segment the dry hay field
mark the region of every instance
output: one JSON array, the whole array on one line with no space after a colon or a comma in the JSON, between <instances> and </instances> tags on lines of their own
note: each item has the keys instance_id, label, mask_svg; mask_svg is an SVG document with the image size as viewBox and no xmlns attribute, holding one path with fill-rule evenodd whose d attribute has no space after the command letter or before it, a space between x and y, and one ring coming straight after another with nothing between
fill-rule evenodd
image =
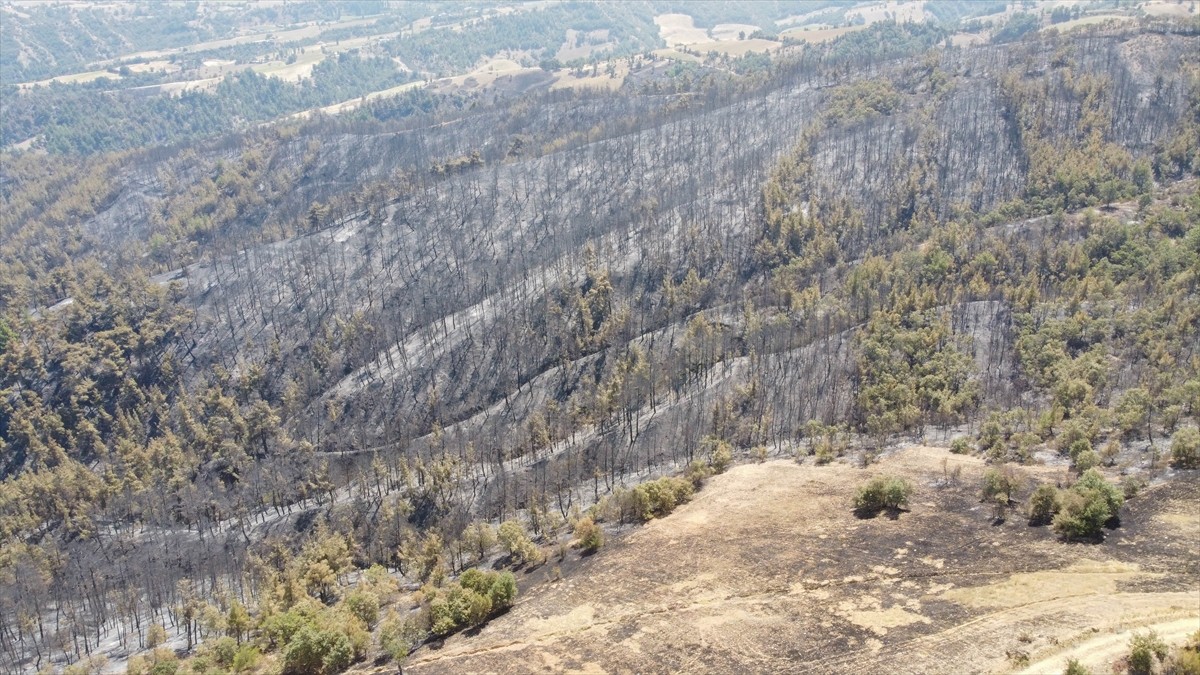
<instances>
[{"instance_id":1,"label":"dry hay field","mask_svg":"<svg viewBox=\"0 0 1200 675\"><path fill-rule=\"evenodd\" d=\"M1186 18L1197 14L1200 10L1200 3L1193 1L1184 3L1172 1L1160 0L1154 0L1142 4L1138 7L1149 16L1163 17Z\"/></svg>"},{"instance_id":2,"label":"dry hay field","mask_svg":"<svg viewBox=\"0 0 1200 675\"><path fill-rule=\"evenodd\" d=\"M659 28L660 35L669 46L667 50L656 51L671 58L680 52L671 48L681 47L695 53L704 54L711 52L733 56L741 56L753 52L768 52L783 46L780 42L762 39L739 39L739 34L749 35L758 30L757 26L746 24L719 24L712 29L710 37L709 31L695 26L693 17L685 14L662 14L654 19Z\"/></svg>"},{"instance_id":3,"label":"dry hay field","mask_svg":"<svg viewBox=\"0 0 1200 675\"><path fill-rule=\"evenodd\" d=\"M868 25L879 21L894 20L898 23L915 22L923 22L928 16L924 9L925 1L905 2L888 1L860 7L856 7L847 11L845 15L848 18L862 17Z\"/></svg>"},{"instance_id":4,"label":"dry hay field","mask_svg":"<svg viewBox=\"0 0 1200 675\"><path fill-rule=\"evenodd\" d=\"M1125 22L1134 20L1134 17L1126 15L1106 14L1087 16L1056 24L1052 24L1041 29L1048 30L1055 29L1061 31L1066 31L1082 27L1100 25L1111 22L1116 23Z\"/></svg>"},{"instance_id":5,"label":"dry hay field","mask_svg":"<svg viewBox=\"0 0 1200 675\"><path fill-rule=\"evenodd\" d=\"M978 488L985 465L978 459L922 445L898 450L866 469L839 462L824 467L784 460L738 466L712 479L692 500L669 516L611 538L599 553L582 559L574 552L526 575L518 605L482 627L418 649L403 668L411 673L526 672L787 672L872 673L1058 672L1069 654L1100 668L1122 655L1131 630L1150 625L1172 640L1200 627L1197 536L1200 531L1200 488L1194 476L1177 476L1128 502L1119 527L1101 545L1058 542L1047 527L1029 527L1019 515L993 525L990 507L980 504ZM851 495L868 477L884 473L904 475L918 488L908 513L859 520L850 510ZM1063 468L1023 467L1029 480L1052 481L1063 477ZM561 565L562 580L549 580L555 564Z\"/></svg>"},{"instance_id":6,"label":"dry hay field","mask_svg":"<svg viewBox=\"0 0 1200 675\"><path fill-rule=\"evenodd\" d=\"M838 27L823 27L819 28L803 27L792 28L782 32L780 36L812 43L819 43L828 42L850 33L865 29L865 25Z\"/></svg>"},{"instance_id":7,"label":"dry hay field","mask_svg":"<svg viewBox=\"0 0 1200 675\"><path fill-rule=\"evenodd\" d=\"M684 14L663 14L655 17L654 21L659 28L660 35L669 46L687 45L700 42L706 42L711 40L706 30L696 27L691 16Z\"/></svg>"}]
</instances>

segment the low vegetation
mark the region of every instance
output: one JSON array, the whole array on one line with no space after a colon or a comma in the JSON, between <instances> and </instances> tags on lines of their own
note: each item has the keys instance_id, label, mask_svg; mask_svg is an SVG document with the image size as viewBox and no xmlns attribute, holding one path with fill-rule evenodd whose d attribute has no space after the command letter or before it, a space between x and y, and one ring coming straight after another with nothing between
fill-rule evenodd
<instances>
[{"instance_id":1,"label":"low vegetation","mask_svg":"<svg viewBox=\"0 0 1200 675\"><path fill-rule=\"evenodd\" d=\"M574 536L578 543L579 548L585 552L592 553L603 547L605 540L603 529L590 518L584 517L577 522L574 528Z\"/></svg>"},{"instance_id":2,"label":"low vegetation","mask_svg":"<svg viewBox=\"0 0 1200 675\"><path fill-rule=\"evenodd\" d=\"M517 593L515 578L510 571L497 572L468 569L454 582L433 590L428 597L428 606L431 634L442 637L459 630L477 625L495 613L511 607L515 601Z\"/></svg>"},{"instance_id":3,"label":"low vegetation","mask_svg":"<svg viewBox=\"0 0 1200 675\"><path fill-rule=\"evenodd\" d=\"M876 515L885 510L896 512L903 510L906 506L914 491L912 484L905 479L893 476L877 476L859 489L854 498L853 505L855 512L861 517L870 517Z\"/></svg>"},{"instance_id":4,"label":"low vegetation","mask_svg":"<svg viewBox=\"0 0 1200 675\"><path fill-rule=\"evenodd\" d=\"M1053 518L1053 529L1059 534L1068 539L1096 539L1102 536L1104 526L1119 519L1119 511L1124 501L1124 494L1119 488L1107 482L1096 469L1089 469L1070 488L1059 493L1057 514Z\"/></svg>"}]
</instances>

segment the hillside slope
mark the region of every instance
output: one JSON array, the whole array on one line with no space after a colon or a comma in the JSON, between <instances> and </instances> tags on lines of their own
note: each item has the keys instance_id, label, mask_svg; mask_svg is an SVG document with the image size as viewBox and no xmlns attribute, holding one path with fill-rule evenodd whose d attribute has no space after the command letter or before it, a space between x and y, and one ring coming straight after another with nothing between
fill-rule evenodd
<instances>
[{"instance_id":1,"label":"hillside slope","mask_svg":"<svg viewBox=\"0 0 1200 675\"><path fill-rule=\"evenodd\" d=\"M624 535L597 554L565 569L562 580L540 584L512 610L475 632L421 648L405 666L405 672L849 672L956 673L1005 671L1123 631L1157 625L1168 639L1178 640L1200 627L1194 575L1200 560L1188 540L1200 525L1193 501L1200 496L1194 481L1179 481L1149 491L1133 500L1129 514L1103 547L1061 545L1043 528L1031 528L1020 517L996 526L986 505L978 504L976 487L985 468L983 462L938 448L908 445L864 470L840 463L823 466L779 460L740 466L712 479L693 501L666 517ZM855 486L880 473L904 475L918 485L911 509L897 517L860 520L849 509ZM1044 466L1021 470L1029 479L1052 480L1064 476L1065 467Z\"/></svg>"}]
</instances>

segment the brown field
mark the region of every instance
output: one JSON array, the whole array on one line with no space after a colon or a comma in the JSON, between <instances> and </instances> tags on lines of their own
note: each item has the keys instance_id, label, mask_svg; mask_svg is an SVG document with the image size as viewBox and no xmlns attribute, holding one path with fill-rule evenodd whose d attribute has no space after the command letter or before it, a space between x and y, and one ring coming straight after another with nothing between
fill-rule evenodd
<instances>
[{"instance_id":1,"label":"brown field","mask_svg":"<svg viewBox=\"0 0 1200 675\"><path fill-rule=\"evenodd\" d=\"M123 78L118 74L109 72L105 70L97 70L58 76L38 81L18 84L18 88L22 90L42 86L47 86L52 83L69 84L79 84L91 82L100 79L105 79L118 80Z\"/></svg>"},{"instance_id":2,"label":"brown field","mask_svg":"<svg viewBox=\"0 0 1200 675\"><path fill-rule=\"evenodd\" d=\"M1152 0L1154 1L1144 3L1140 7L1147 15L1155 16L1181 18L1185 18L1196 15L1200 10L1200 3L1194 1L1190 2L1180 3L1172 1L1170 2L1163 0Z\"/></svg>"},{"instance_id":3,"label":"brown field","mask_svg":"<svg viewBox=\"0 0 1200 675\"><path fill-rule=\"evenodd\" d=\"M743 34L748 37L756 31L760 30L759 26L748 24L740 24L730 23L728 24L718 24L713 27L711 31L712 38L716 40L738 40L738 35Z\"/></svg>"},{"instance_id":4,"label":"brown field","mask_svg":"<svg viewBox=\"0 0 1200 675\"><path fill-rule=\"evenodd\" d=\"M849 33L864 29L865 25L855 26L832 28L794 28L782 32L779 36L799 40L812 43L821 43L831 41Z\"/></svg>"},{"instance_id":5,"label":"brown field","mask_svg":"<svg viewBox=\"0 0 1200 675\"><path fill-rule=\"evenodd\" d=\"M664 14L655 17L654 21L658 25L660 34L669 46L688 45L699 42L706 42L712 40L704 29L695 27L693 18L685 14Z\"/></svg>"},{"instance_id":6,"label":"brown field","mask_svg":"<svg viewBox=\"0 0 1200 675\"><path fill-rule=\"evenodd\" d=\"M1133 16L1108 14L1106 15L1099 15L1087 16L1057 24L1053 24L1043 28L1043 30L1056 29L1060 31L1065 31L1085 26L1098 25L1110 22L1124 22L1133 20Z\"/></svg>"},{"instance_id":7,"label":"brown field","mask_svg":"<svg viewBox=\"0 0 1200 675\"><path fill-rule=\"evenodd\" d=\"M912 2L898 2L888 1L855 8L846 12L846 18L852 18L860 15L868 25L877 22L887 20L894 20L899 23L924 21L927 15L924 10L924 2L920 1Z\"/></svg>"},{"instance_id":8,"label":"brown field","mask_svg":"<svg viewBox=\"0 0 1200 675\"><path fill-rule=\"evenodd\" d=\"M405 673L501 672L893 672L898 673L1059 672L1067 655L1081 655L1098 668L1123 655L1130 630L1151 625L1173 641L1200 626L1200 590L1197 586L1200 484L1182 475L1147 490L1126 505L1120 526L1101 544L1069 544L1058 541L1046 527L1029 527L1018 514L997 525L977 496L983 461L916 445L897 451L865 469L840 462L822 467L785 460L739 466L713 479L687 504L668 517L615 536L598 554L582 559L574 552L523 576L523 596L513 609L477 630L420 648L405 665ZM849 509L852 493L867 477L884 472L907 476L918 488L908 513L858 520ZM1061 478L1063 467L1026 467L1029 481ZM555 565L561 565L562 581L550 581Z\"/></svg>"}]
</instances>

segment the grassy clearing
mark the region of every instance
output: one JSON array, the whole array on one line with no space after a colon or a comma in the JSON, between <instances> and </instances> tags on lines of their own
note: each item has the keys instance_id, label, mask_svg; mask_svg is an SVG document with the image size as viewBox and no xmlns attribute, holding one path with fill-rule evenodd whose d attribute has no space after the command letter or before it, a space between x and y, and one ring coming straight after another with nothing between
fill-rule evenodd
<instances>
[{"instance_id":1,"label":"grassy clearing","mask_svg":"<svg viewBox=\"0 0 1200 675\"><path fill-rule=\"evenodd\" d=\"M664 14L655 17L654 21L658 25L660 34L669 46L689 45L699 42L706 42L712 40L705 30L694 26L694 21L691 16L684 14Z\"/></svg>"},{"instance_id":2,"label":"grassy clearing","mask_svg":"<svg viewBox=\"0 0 1200 675\"><path fill-rule=\"evenodd\" d=\"M100 79L104 79L119 80L123 78L118 74L109 72L104 70L91 71L58 76L56 77L29 83L22 83L18 85L20 89L27 89L40 86L47 86L52 83L69 84L75 84L91 82Z\"/></svg>"},{"instance_id":3,"label":"grassy clearing","mask_svg":"<svg viewBox=\"0 0 1200 675\"><path fill-rule=\"evenodd\" d=\"M789 38L811 43L822 43L831 41L844 35L864 29L866 25L832 28L828 27L818 28L810 28L800 27L787 30L781 33L781 37Z\"/></svg>"},{"instance_id":4,"label":"grassy clearing","mask_svg":"<svg viewBox=\"0 0 1200 675\"><path fill-rule=\"evenodd\" d=\"M734 56L742 56L749 53L758 52L770 52L782 47L782 43L763 39L754 39L740 40L711 41L696 43L687 46L690 50L705 54L712 52Z\"/></svg>"},{"instance_id":5,"label":"grassy clearing","mask_svg":"<svg viewBox=\"0 0 1200 675\"><path fill-rule=\"evenodd\" d=\"M1124 22L1133 20L1133 17L1125 15L1106 14L1102 15L1087 16L1045 27L1041 30L1057 29L1059 31L1068 31L1073 29L1087 26L1098 25L1110 22Z\"/></svg>"},{"instance_id":6,"label":"grassy clearing","mask_svg":"<svg viewBox=\"0 0 1200 675\"><path fill-rule=\"evenodd\" d=\"M1145 3L1139 7L1148 15L1158 17L1186 18L1200 13L1200 3L1195 2L1183 3L1169 2L1162 0L1153 0L1153 1Z\"/></svg>"}]
</instances>

